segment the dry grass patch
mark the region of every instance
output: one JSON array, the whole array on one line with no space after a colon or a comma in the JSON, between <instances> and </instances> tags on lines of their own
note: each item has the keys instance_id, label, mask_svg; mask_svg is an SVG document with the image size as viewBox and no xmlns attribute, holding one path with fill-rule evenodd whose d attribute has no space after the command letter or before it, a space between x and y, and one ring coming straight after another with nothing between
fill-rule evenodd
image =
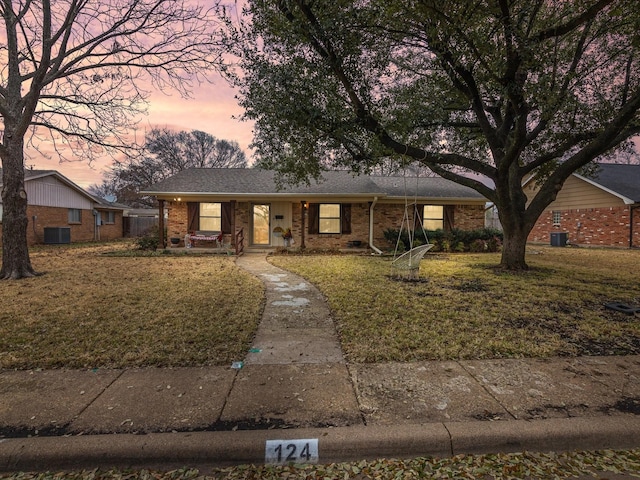
<instances>
[{"instance_id":1,"label":"dry grass patch","mask_svg":"<svg viewBox=\"0 0 640 480\"><path fill-rule=\"evenodd\" d=\"M337 320L343 347L348 358L355 362L398 361L522 357L640 354L640 315L630 316L604 309L604 302L615 301L640 306L640 251L588 249L540 248L528 255L531 272L511 273L495 270L500 258L495 254L428 255L421 265L420 275L429 282L409 283L391 280L390 259L355 256L273 256L270 261L279 266L299 273L318 286L328 298Z\"/></svg>"},{"instance_id":2,"label":"dry grass patch","mask_svg":"<svg viewBox=\"0 0 640 480\"><path fill-rule=\"evenodd\" d=\"M113 245L82 247L47 247L33 250L31 255L34 268L47 274L35 278L0 282L0 368L41 368L64 367L78 368L152 366L180 366L226 364L244 357L255 332L261 314L263 285L259 280L236 267L232 260L213 256L181 256L123 257L102 255L105 251L114 249ZM121 248L133 248L121 243Z\"/></svg>"}]
</instances>

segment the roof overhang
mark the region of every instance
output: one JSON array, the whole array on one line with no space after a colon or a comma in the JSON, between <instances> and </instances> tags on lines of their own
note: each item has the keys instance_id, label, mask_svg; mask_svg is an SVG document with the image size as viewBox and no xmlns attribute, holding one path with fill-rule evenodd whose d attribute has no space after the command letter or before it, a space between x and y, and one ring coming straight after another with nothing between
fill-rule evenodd
<instances>
[{"instance_id":1,"label":"roof overhang","mask_svg":"<svg viewBox=\"0 0 640 480\"><path fill-rule=\"evenodd\" d=\"M447 197L409 197L389 196L384 194L324 193L249 193L179 192L161 192L141 191L140 194L154 196L161 200L176 201L196 201L209 200L228 201L232 200L241 201L314 201L312 200L366 202L375 200L381 203L398 203L406 201L431 204L460 204L458 203L485 205L486 198Z\"/></svg>"}]
</instances>

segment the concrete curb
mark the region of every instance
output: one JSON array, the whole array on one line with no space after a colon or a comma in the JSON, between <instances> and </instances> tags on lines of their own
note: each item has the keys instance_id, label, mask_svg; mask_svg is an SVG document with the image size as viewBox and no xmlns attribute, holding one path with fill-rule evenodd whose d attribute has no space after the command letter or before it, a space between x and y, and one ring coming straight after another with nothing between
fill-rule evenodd
<instances>
[{"instance_id":1,"label":"concrete curb","mask_svg":"<svg viewBox=\"0 0 640 480\"><path fill-rule=\"evenodd\" d=\"M212 468L241 464L262 464L265 460L265 441L270 440L318 439L319 463L327 463L382 458L407 458L421 456L445 457L458 454L473 454L530 451L558 451L612 449L626 449L640 446L640 417L623 416L558 419L527 421L467 422L417 425L340 427L336 428L218 432L162 433L143 435L118 434L63 437L42 437L7 439L0 440L0 472L108 468L145 468L166 470L184 467L197 468L203 473Z\"/></svg>"}]
</instances>

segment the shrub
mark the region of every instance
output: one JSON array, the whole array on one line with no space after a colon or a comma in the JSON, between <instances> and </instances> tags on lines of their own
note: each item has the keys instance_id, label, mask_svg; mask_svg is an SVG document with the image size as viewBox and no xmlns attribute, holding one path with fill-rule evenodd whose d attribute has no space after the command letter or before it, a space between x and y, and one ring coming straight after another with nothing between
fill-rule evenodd
<instances>
[{"instance_id":1,"label":"shrub","mask_svg":"<svg viewBox=\"0 0 640 480\"><path fill-rule=\"evenodd\" d=\"M447 231L441 229L426 232L427 236L426 239L421 229L415 232L413 246L415 246L429 242L435 245L432 251L449 252L462 252L466 251L475 252L495 252L499 251L502 245L503 234L499 230L488 228L473 230L466 230L454 229ZM399 230L389 228L384 231L384 236L391 246L395 246L398 240ZM400 249L408 250L411 248L409 240L409 234L405 229L400 236Z\"/></svg>"},{"instance_id":2,"label":"shrub","mask_svg":"<svg viewBox=\"0 0 640 480\"><path fill-rule=\"evenodd\" d=\"M135 244L136 244L139 250L149 250L156 251L160 243L158 235L158 227L156 226L150 228L142 235L136 238Z\"/></svg>"}]
</instances>

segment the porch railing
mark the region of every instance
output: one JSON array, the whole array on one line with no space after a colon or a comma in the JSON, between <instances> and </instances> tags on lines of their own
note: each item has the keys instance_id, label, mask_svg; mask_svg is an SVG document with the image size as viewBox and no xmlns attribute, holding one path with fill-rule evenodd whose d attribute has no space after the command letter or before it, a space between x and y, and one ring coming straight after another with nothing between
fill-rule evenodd
<instances>
[{"instance_id":1,"label":"porch railing","mask_svg":"<svg viewBox=\"0 0 640 480\"><path fill-rule=\"evenodd\" d=\"M237 256L242 255L244 252L244 231L242 227L235 235L235 252Z\"/></svg>"}]
</instances>

